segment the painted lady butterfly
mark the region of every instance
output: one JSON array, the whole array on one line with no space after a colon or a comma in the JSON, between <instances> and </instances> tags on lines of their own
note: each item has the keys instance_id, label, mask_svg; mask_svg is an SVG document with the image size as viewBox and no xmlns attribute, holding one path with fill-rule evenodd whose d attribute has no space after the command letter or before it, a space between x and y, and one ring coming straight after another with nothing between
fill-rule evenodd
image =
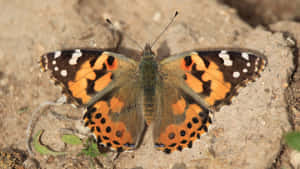
<instances>
[{"instance_id":1,"label":"painted lady butterfly","mask_svg":"<svg viewBox=\"0 0 300 169\"><path fill-rule=\"evenodd\" d=\"M50 70L53 78L61 86L68 99L80 106L87 107L83 117L85 126L89 128L99 144L117 151L136 149L147 126L153 123L153 138L157 149L170 153L176 150L180 151L187 147L191 148L194 141L208 131L208 127L212 123L210 115L211 110L218 110L222 105L231 103L232 97L236 95L239 88L256 79L264 68L267 60L262 54L244 49L233 50L229 49L197 50L185 52L157 61L150 45L146 43L140 63L115 52L99 50L84 50L80 49L59 51L42 55L40 63L43 71Z\"/></svg>"}]
</instances>

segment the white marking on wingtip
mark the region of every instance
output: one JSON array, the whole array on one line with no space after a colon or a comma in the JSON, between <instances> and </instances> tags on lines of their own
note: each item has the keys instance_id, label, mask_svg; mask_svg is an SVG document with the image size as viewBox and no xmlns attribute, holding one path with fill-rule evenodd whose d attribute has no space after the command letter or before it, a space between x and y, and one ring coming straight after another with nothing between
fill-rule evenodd
<instances>
[{"instance_id":1,"label":"white marking on wingtip","mask_svg":"<svg viewBox=\"0 0 300 169\"><path fill-rule=\"evenodd\" d=\"M238 72L233 72L233 77L236 78L240 77L240 73Z\"/></svg>"},{"instance_id":2,"label":"white marking on wingtip","mask_svg":"<svg viewBox=\"0 0 300 169\"><path fill-rule=\"evenodd\" d=\"M48 68L48 60L47 55L45 55L43 56L44 60L45 67L44 68L46 71Z\"/></svg>"},{"instance_id":3,"label":"white marking on wingtip","mask_svg":"<svg viewBox=\"0 0 300 169\"><path fill-rule=\"evenodd\" d=\"M243 58L247 60L249 60L249 54L245 52L243 52L242 55Z\"/></svg>"},{"instance_id":4,"label":"white marking on wingtip","mask_svg":"<svg viewBox=\"0 0 300 169\"><path fill-rule=\"evenodd\" d=\"M248 61L246 64L247 67L250 67L251 65L250 61L249 63Z\"/></svg>"},{"instance_id":5,"label":"white marking on wingtip","mask_svg":"<svg viewBox=\"0 0 300 169\"><path fill-rule=\"evenodd\" d=\"M56 51L54 55L54 58L56 58L60 57L62 52L60 51Z\"/></svg>"},{"instance_id":6,"label":"white marking on wingtip","mask_svg":"<svg viewBox=\"0 0 300 169\"><path fill-rule=\"evenodd\" d=\"M47 55L42 56L44 57L45 63L48 63L48 60Z\"/></svg>"},{"instance_id":7,"label":"white marking on wingtip","mask_svg":"<svg viewBox=\"0 0 300 169\"><path fill-rule=\"evenodd\" d=\"M54 68L55 71L58 71L59 69L56 65Z\"/></svg>"},{"instance_id":8,"label":"white marking on wingtip","mask_svg":"<svg viewBox=\"0 0 300 169\"><path fill-rule=\"evenodd\" d=\"M76 49L74 53L73 52L72 57L69 61L69 64L72 65L76 65L77 63L78 58L82 56L82 51L81 53L80 49Z\"/></svg>"},{"instance_id":9,"label":"white marking on wingtip","mask_svg":"<svg viewBox=\"0 0 300 169\"><path fill-rule=\"evenodd\" d=\"M255 65L258 65L259 61L259 58L257 58L255 62Z\"/></svg>"},{"instance_id":10,"label":"white marking on wingtip","mask_svg":"<svg viewBox=\"0 0 300 169\"><path fill-rule=\"evenodd\" d=\"M225 67L226 66L232 66L233 63L231 59L230 61L230 56L228 55L226 50L223 50L219 53L219 57L223 59Z\"/></svg>"},{"instance_id":11,"label":"white marking on wingtip","mask_svg":"<svg viewBox=\"0 0 300 169\"><path fill-rule=\"evenodd\" d=\"M67 71L65 70L61 70L60 74L64 77L68 76L67 75Z\"/></svg>"},{"instance_id":12,"label":"white marking on wingtip","mask_svg":"<svg viewBox=\"0 0 300 169\"><path fill-rule=\"evenodd\" d=\"M52 64L55 65L56 63L55 59L54 61L53 59Z\"/></svg>"},{"instance_id":13,"label":"white marking on wingtip","mask_svg":"<svg viewBox=\"0 0 300 169\"><path fill-rule=\"evenodd\" d=\"M244 68L242 71L245 73L249 72L248 71L248 69Z\"/></svg>"}]
</instances>

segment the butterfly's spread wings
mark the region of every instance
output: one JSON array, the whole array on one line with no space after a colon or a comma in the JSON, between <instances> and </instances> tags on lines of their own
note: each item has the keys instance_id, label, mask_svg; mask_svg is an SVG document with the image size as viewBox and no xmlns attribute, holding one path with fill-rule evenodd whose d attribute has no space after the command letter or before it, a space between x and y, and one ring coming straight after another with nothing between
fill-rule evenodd
<instances>
[{"instance_id":1,"label":"butterfly's spread wings","mask_svg":"<svg viewBox=\"0 0 300 169\"><path fill-rule=\"evenodd\" d=\"M141 99L139 88L136 84L136 79L138 79L137 66L137 62L118 54L106 51L92 50L77 50L68 50L49 53L41 57L41 64L42 70L50 70L52 77L62 88L68 99L80 106L84 105L88 107L84 114L84 122L94 135L100 144L111 148L118 151L131 149L135 147L144 128L144 121L142 113L142 108L139 102ZM128 122L133 120L135 123Z\"/></svg>"},{"instance_id":2,"label":"butterfly's spread wings","mask_svg":"<svg viewBox=\"0 0 300 169\"><path fill-rule=\"evenodd\" d=\"M160 65L160 69L162 80L162 86L159 90L160 96L160 103L158 113L155 118L154 131L154 141L157 148L167 153L177 150L181 150L186 147L192 147L193 141L200 137L203 133L207 132L207 128L211 122L209 114L209 109L218 109L221 105L230 103L232 97L237 94L237 89L245 84L249 81L255 80L263 69L265 65L266 61L262 55L252 53L248 51L240 52L227 50L213 51L208 50L206 51L198 51L188 52L173 56L163 60Z\"/></svg>"}]
</instances>

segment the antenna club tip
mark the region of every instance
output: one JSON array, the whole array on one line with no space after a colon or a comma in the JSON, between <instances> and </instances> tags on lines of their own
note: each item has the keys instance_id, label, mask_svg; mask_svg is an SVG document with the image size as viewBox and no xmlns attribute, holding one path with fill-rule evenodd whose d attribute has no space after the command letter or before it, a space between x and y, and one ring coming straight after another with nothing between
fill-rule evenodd
<instances>
[{"instance_id":1,"label":"antenna club tip","mask_svg":"<svg viewBox=\"0 0 300 169\"><path fill-rule=\"evenodd\" d=\"M176 17L179 13L180 12L176 11L174 17Z\"/></svg>"},{"instance_id":2,"label":"antenna club tip","mask_svg":"<svg viewBox=\"0 0 300 169\"><path fill-rule=\"evenodd\" d=\"M107 18L105 19L107 23L112 24L111 20Z\"/></svg>"}]
</instances>

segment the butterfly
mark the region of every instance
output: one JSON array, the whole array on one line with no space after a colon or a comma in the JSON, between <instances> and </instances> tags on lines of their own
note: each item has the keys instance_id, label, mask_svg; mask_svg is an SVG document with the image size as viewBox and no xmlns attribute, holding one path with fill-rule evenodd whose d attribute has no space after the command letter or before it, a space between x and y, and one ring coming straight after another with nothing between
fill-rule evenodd
<instances>
[{"instance_id":1,"label":"butterfly","mask_svg":"<svg viewBox=\"0 0 300 169\"><path fill-rule=\"evenodd\" d=\"M166 153L181 151L186 148L191 148L194 142L207 132L212 121L211 116L211 110L217 110L223 105L230 104L231 100L237 93L239 88L258 78L266 64L266 58L261 54L244 49L235 50L227 49L199 50L188 51L157 61L150 45L146 43L139 62L118 53L101 50L87 50L79 49L58 51L45 54L41 57L40 64L43 71L50 70L52 78L61 86L68 99L79 106L86 107L83 117L84 125L90 129L99 145L106 147L119 152L137 149L147 126L153 125L153 137L156 148Z\"/></svg>"}]
</instances>

